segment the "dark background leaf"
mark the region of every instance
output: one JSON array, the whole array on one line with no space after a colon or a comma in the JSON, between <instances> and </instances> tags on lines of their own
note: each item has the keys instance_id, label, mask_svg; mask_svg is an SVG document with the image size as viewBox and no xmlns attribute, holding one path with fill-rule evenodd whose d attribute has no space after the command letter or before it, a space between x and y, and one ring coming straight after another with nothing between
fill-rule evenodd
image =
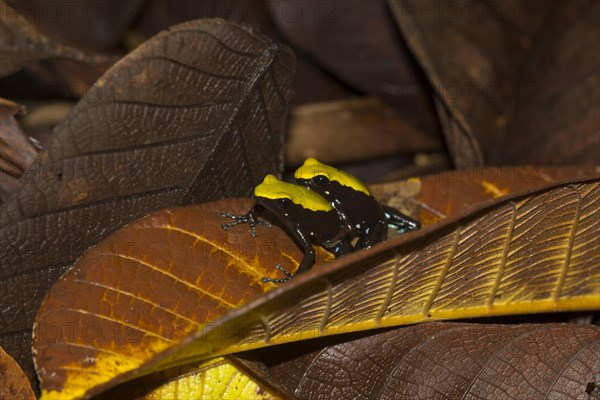
<instances>
[{"instance_id":1,"label":"dark background leaf","mask_svg":"<svg viewBox=\"0 0 600 400\"><path fill-rule=\"evenodd\" d=\"M57 128L54 139L23 176L21 189L5 204L0 213L0 266L1 276L0 321L2 344L31 377L30 330L36 310L46 290L84 250L120 226L155 209L233 196L246 196L267 172L281 171L283 164L283 133L294 68L294 58L290 51L270 41L253 29L219 20L204 20L180 25L156 37L111 68L96 84Z\"/></svg>"},{"instance_id":2,"label":"dark background leaf","mask_svg":"<svg viewBox=\"0 0 600 400\"><path fill-rule=\"evenodd\" d=\"M598 43L600 32L600 3L592 0L519 2L515 1L462 2L389 0L397 22L408 44L426 73L440 100L438 108L452 155L459 166L478 165L482 163L521 164L577 164L598 165L600 161L598 126L600 94L600 49Z\"/></svg>"},{"instance_id":3,"label":"dark background leaf","mask_svg":"<svg viewBox=\"0 0 600 400\"><path fill-rule=\"evenodd\" d=\"M147 1L143 0L129 0L125 1L101 0L58 1L50 3L43 0L30 0L26 1L8 0L9 4L27 19L33 22L39 31L53 38L90 51L97 50L106 50L111 51L120 46L123 37ZM168 28L166 26L156 32Z\"/></svg>"},{"instance_id":4,"label":"dark background leaf","mask_svg":"<svg viewBox=\"0 0 600 400\"><path fill-rule=\"evenodd\" d=\"M279 12L284 12L282 5L278 2L258 0L181 1L175 2L169 0L149 0L138 18L129 35L141 38L146 38L172 25L196 18L222 18L227 20L248 23L256 27L273 40L280 42L287 42L275 25L270 14L271 9L275 8ZM346 98L357 93L354 89L346 85L335 76L326 72L306 54L297 52L297 73L294 97L291 104L304 104Z\"/></svg>"},{"instance_id":5,"label":"dark background leaf","mask_svg":"<svg viewBox=\"0 0 600 400\"><path fill-rule=\"evenodd\" d=\"M344 335L335 340L327 338L285 345L278 349L261 349L230 358L259 379L291 398L306 399L336 398L345 399L392 399L473 398L484 399L513 398L517 399L594 398L600 394L600 362L597 355L600 351L600 327L574 324L510 325L443 323L425 323L416 325L371 333ZM560 342L560 351L555 350Z\"/></svg>"},{"instance_id":6,"label":"dark background leaf","mask_svg":"<svg viewBox=\"0 0 600 400\"><path fill-rule=\"evenodd\" d=\"M35 26L28 21L19 13L3 1L0 1L0 76L8 75L18 70L25 64L34 61L51 58L66 58L89 63L101 63L111 60L106 56L89 54L75 47L69 46L53 40L38 32Z\"/></svg>"},{"instance_id":7,"label":"dark background leaf","mask_svg":"<svg viewBox=\"0 0 600 400\"><path fill-rule=\"evenodd\" d=\"M397 108L404 117L431 134L437 132L437 123L430 98L424 90L417 66L413 62L406 46L397 33L393 19L388 12L386 2L382 0L339 0L323 2L316 0L303 1L283 0L269 8L272 18L291 43L308 54L333 74L361 92L378 95Z\"/></svg>"},{"instance_id":8,"label":"dark background leaf","mask_svg":"<svg viewBox=\"0 0 600 400\"><path fill-rule=\"evenodd\" d=\"M417 151L440 151L443 147L442 140L427 133L399 115L396 109L376 97L365 97L354 99L321 103L295 107L292 112L286 151L286 164L293 166L301 165L307 157L314 157L325 163L332 164L399 154L412 154Z\"/></svg>"},{"instance_id":9,"label":"dark background leaf","mask_svg":"<svg viewBox=\"0 0 600 400\"><path fill-rule=\"evenodd\" d=\"M37 151L33 144L23 132L15 117L17 113L22 112L23 107L13 102L0 98L0 205L19 187L19 178L27 167L32 164L36 156Z\"/></svg>"}]
</instances>

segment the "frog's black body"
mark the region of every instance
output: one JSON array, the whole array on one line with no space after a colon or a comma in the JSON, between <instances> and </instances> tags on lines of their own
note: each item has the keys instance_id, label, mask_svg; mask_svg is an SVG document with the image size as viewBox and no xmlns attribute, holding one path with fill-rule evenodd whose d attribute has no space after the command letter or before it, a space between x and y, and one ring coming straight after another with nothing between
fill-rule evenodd
<instances>
[{"instance_id":1,"label":"frog's black body","mask_svg":"<svg viewBox=\"0 0 600 400\"><path fill-rule=\"evenodd\" d=\"M347 218L359 239L355 248L367 248L386 239L388 226L395 228L400 232L404 232L420 228L419 222L414 220L391 207L379 203L366 186L352 175L321 163L310 157L295 173L295 178L298 183L316 192L326 199L337 210Z\"/></svg>"},{"instance_id":2,"label":"frog's black body","mask_svg":"<svg viewBox=\"0 0 600 400\"><path fill-rule=\"evenodd\" d=\"M354 232L354 236L359 236L359 240L356 245L357 248L367 248L379 242L384 241L387 237L387 222L385 218L385 214L382 206L375 198L357 190L354 190L335 181L330 181L323 185L314 184L310 181L298 180L301 185L308 187L318 193L330 202L334 208L345 215L349 220Z\"/></svg>"},{"instance_id":3,"label":"frog's black body","mask_svg":"<svg viewBox=\"0 0 600 400\"><path fill-rule=\"evenodd\" d=\"M336 257L350 253L352 249L348 235L350 230L338 213L334 208L328 211L317 211L308 209L299 204L289 201L282 205L280 200L274 200L255 196L255 202L278 216L279 221L304 249L304 257L296 273L307 272L315 262L315 253L311 243L321 246L334 253Z\"/></svg>"},{"instance_id":4,"label":"frog's black body","mask_svg":"<svg viewBox=\"0 0 600 400\"><path fill-rule=\"evenodd\" d=\"M304 252L304 256L296 272L300 273L308 271L313 265L315 261L315 251L311 243L319 245L334 253L336 257L352 252L353 248L350 241L352 229L345 217L334 208L322 197L306 188L277 180L274 176L268 175L261 184L254 189L254 198L256 205L246 214L242 216L236 216L226 213L222 214L237 220L229 224L223 224L224 230L244 222L250 223L252 235L255 236L254 226L258 223L257 217L264 217L265 209L279 221L302 247ZM283 279L263 278L263 282L274 282L279 283L287 281L294 276L277 263L276 268L280 269L288 277Z\"/></svg>"}]
</instances>

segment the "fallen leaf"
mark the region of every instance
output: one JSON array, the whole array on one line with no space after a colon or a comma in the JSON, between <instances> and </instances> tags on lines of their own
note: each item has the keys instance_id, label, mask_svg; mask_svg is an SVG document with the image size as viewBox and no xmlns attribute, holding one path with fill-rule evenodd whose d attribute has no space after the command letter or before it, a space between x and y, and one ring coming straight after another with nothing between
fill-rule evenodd
<instances>
[{"instance_id":1,"label":"fallen leaf","mask_svg":"<svg viewBox=\"0 0 600 400\"><path fill-rule=\"evenodd\" d=\"M437 134L439 130L435 115L435 110L406 46L398 34L385 0L332 0L324 2L317 0L307 0L300 2L292 0L282 0L268 8L272 18L283 34L298 48L312 56L318 63L337 77L363 93L377 95L396 107L403 117L416 126ZM300 90L310 90L313 88L300 88Z\"/></svg>"},{"instance_id":2,"label":"fallen leaf","mask_svg":"<svg viewBox=\"0 0 600 400\"><path fill-rule=\"evenodd\" d=\"M252 238L247 224L224 231L220 225L229 222L221 213L244 214L254 203L249 199L230 199L216 202L160 211L124 227L87 252L49 291L39 310L34 331L35 355L39 379L47 398L79 397L87 387L104 384L112 378L138 367L150 358L180 342L191 334L209 326L210 322L256 299L278 285L262 282L262 277L276 275L275 263L281 263L291 271L296 271L303 253L282 229L257 226L257 238ZM331 259L332 255L319 250L319 260ZM60 390L67 384L72 386L66 391ZM67 332L60 327L73 327Z\"/></svg>"},{"instance_id":3,"label":"fallen leaf","mask_svg":"<svg viewBox=\"0 0 600 400\"><path fill-rule=\"evenodd\" d=\"M533 324L505 325L432 322L378 332L339 336L334 344L322 339L285 345L277 351L262 349L243 354L236 363L256 371L255 376L265 383L284 389L288 398L311 399L333 398L350 399L392 399L473 398L494 400L500 398L531 399L588 398L600 382L600 328L592 325L566 324Z\"/></svg>"},{"instance_id":4,"label":"fallen leaf","mask_svg":"<svg viewBox=\"0 0 600 400\"><path fill-rule=\"evenodd\" d=\"M97 64L112 61L112 57L104 55L91 55L77 48L60 43L49 38L38 32L34 25L29 22L20 14L2 0L0 4L0 76L8 75L19 70L23 65L35 61L56 58L64 58L86 63Z\"/></svg>"},{"instance_id":5,"label":"fallen leaf","mask_svg":"<svg viewBox=\"0 0 600 400\"><path fill-rule=\"evenodd\" d=\"M44 0L31 0L24 2L17 0L8 0L9 5L34 24L39 31L46 34L54 39L75 44L81 48L92 51L99 49L113 50L120 47L125 34L145 4L145 0L131 0L124 2L116 2L112 0L79 0L75 2L57 2L49 3ZM167 29L168 25L159 30Z\"/></svg>"},{"instance_id":6,"label":"fallen leaf","mask_svg":"<svg viewBox=\"0 0 600 400\"><path fill-rule=\"evenodd\" d=\"M150 40L107 71L57 128L52 141L23 176L20 189L0 211L0 289L0 312L1 342L27 373L33 373L30 349L30 331L36 311L46 291L85 249L95 244L119 227L156 209L226 197L245 196L267 173L280 172L283 166L283 135L294 67L294 56L288 49L272 42L251 28L218 20L201 20L176 26Z\"/></svg>"},{"instance_id":7,"label":"fallen leaf","mask_svg":"<svg viewBox=\"0 0 600 400\"><path fill-rule=\"evenodd\" d=\"M219 357L198 365L190 365L156 373L128 382L113 389L94 397L94 400L153 400L174 399L188 400L199 399L234 399L265 400L278 398L261 386L250 376L227 359Z\"/></svg>"},{"instance_id":8,"label":"fallen leaf","mask_svg":"<svg viewBox=\"0 0 600 400\"><path fill-rule=\"evenodd\" d=\"M393 108L374 97L361 98L301 106L292 109L289 137L286 149L286 164L298 166L308 157L314 157L325 163L338 163L402 153L428 152L441 149L442 143L398 114Z\"/></svg>"},{"instance_id":9,"label":"fallen leaf","mask_svg":"<svg viewBox=\"0 0 600 400\"><path fill-rule=\"evenodd\" d=\"M326 269L316 265L313 270L252 304L237 310L214 324L214 328L194 335L182 345L157 358L151 368L160 368L187 360L328 335L428 320L541 312L600 309L600 276L597 266L600 261L600 249L593 243L600 234L600 225L594 215L598 210L600 199L599 181L595 179L587 182L555 185L529 194L513 195L475 207L436 224L378 245L369 251L358 252L334 261Z\"/></svg>"},{"instance_id":10,"label":"fallen leaf","mask_svg":"<svg viewBox=\"0 0 600 400\"><path fill-rule=\"evenodd\" d=\"M466 210L475 204L490 200L511 194L523 192L542 187L550 183L598 176L600 170L593 167L547 167L526 166L522 167L504 167L468 168L457 170L450 170L420 178L414 178L407 181L372 185L371 189L378 199L421 221L422 225L428 225L450 217Z\"/></svg>"},{"instance_id":11,"label":"fallen leaf","mask_svg":"<svg viewBox=\"0 0 600 400\"><path fill-rule=\"evenodd\" d=\"M600 3L595 1L549 2L492 1L486 2L447 2L436 0L388 0L397 22L408 45L421 65L438 97L437 106L449 148L456 164L463 167L492 164L599 165L598 104L600 100L598 44Z\"/></svg>"},{"instance_id":12,"label":"fallen leaf","mask_svg":"<svg viewBox=\"0 0 600 400\"><path fill-rule=\"evenodd\" d=\"M35 396L27 378L15 360L11 357L0 347L0 399L13 400L34 400Z\"/></svg>"},{"instance_id":13,"label":"fallen leaf","mask_svg":"<svg viewBox=\"0 0 600 400\"><path fill-rule=\"evenodd\" d=\"M289 258L294 243L284 234L271 237L281 239L273 258L255 263L254 279L230 271L238 263L245 272L253 269L229 256L215 264L204 262L200 274L196 256L183 257L180 252L190 251L204 241L205 231L225 235L212 241L234 241L255 248L257 242L249 240L246 226L242 243L222 232L204 217L191 222L184 209L178 220L190 225L186 246L179 247L162 232L152 240L167 244L163 247L152 245L146 248L125 228L110 237L124 239L104 242L97 249L113 248L124 249L125 257L109 257L105 262L97 259L107 251L91 251L51 289L36 318L35 344L37 365L46 398L89 396L141 375L218 355L312 338L430 320L555 311L600 309L599 271L600 251L593 241L600 235L600 225L594 216L600 204L600 182L596 179L555 184L529 193L514 194L473 207L435 224L326 264L319 263L309 272L259 298L258 293L268 290L258 279L272 269L273 262ZM170 283L176 278L159 273L139 281L139 270L148 266L164 266L183 283L203 281L200 290ZM226 297L207 307L195 298L202 289L224 296L253 292L249 297ZM132 300L153 293L161 296L142 307ZM124 282L138 289L121 289L123 296L115 289L115 282ZM104 288L94 293L86 285L99 280ZM84 334L90 325L98 328L93 340ZM175 209L160 218L174 220L180 211ZM168 315L174 308L178 314L185 310L194 310L194 314ZM75 336L63 327L76 326ZM176 292L163 297L168 287ZM258 245L263 251L274 246ZM132 333L115 337L114 332ZM124 272L103 273L105 269ZM183 296L190 296L186 307ZM234 273L229 282L226 273Z\"/></svg>"},{"instance_id":14,"label":"fallen leaf","mask_svg":"<svg viewBox=\"0 0 600 400\"><path fill-rule=\"evenodd\" d=\"M23 108L14 102L0 98L0 204L5 201L19 187L19 183L18 179L22 174L33 162L36 156L37 152L30 140L23 132L19 124L14 117L18 113L22 112Z\"/></svg>"},{"instance_id":15,"label":"fallen leaf","mask_svg":"<svg viewBox=\"0 0 600 400\"><path fill-rule=\"evenodd\" d=\"M168 27L191 19L212 18L221 18L226 20L247 23L255 27L274 41L286 43L269 14L269 7L279 8L281 4L262 0L228 0L193 2L188 1L152 0L147 3L128 35L128 44L150 36ZM294 94L291 104L308 104L346 98L358 94L353 90L316 64L310 57L302 52L296 52L297 61Z\"/></svg>"}]
</instances>

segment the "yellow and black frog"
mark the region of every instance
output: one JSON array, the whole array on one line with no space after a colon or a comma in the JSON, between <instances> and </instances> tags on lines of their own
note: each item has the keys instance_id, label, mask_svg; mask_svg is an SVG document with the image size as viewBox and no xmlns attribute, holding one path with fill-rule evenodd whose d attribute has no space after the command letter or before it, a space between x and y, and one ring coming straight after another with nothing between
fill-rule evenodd
<instances>
[{"instance_id":1,"label":"yellow and black frog","mask_svg":"<svg viewBox=\"0 0 600 400\"><path fill-rule=\"evenodd\" d=\"M274 175L268 175L254 190L255 205L247 214L240 216L223 213L222 216L233 218L234 222L222 225L225 230L242 223L250 223L252 237L256 235L254 225L264 222L257 219L266 210L273 214L303 248L304 256L296 273L307 272L315 262L315 253L312 243L323 246L338 257L358 249L367 248L386 239L388 226L403 232L418 229L420 224L402 213L377 201L365 184L352 175L322 163L310 157L294 174L298 185L278 180ZM280 283L288 281L294 276L279 264L275 266L285 274L287 278L277 279L264 277L262 281ZM351 244L357 237L356 244Z\"/></svg>"},{"instance_id":2,"label":"yellow and black frog","mask_svg":"<svg viewBox=\"0 0 600 400\"><path fill-rule=\"evenodd\" d=\"M267 175L261 183L255 187L254 192L255 205L246 215L238 216L223 212L222 216L233 218L234 222L222 225L223 229L227 229L242 223L250 223L252 236L256 235L254 226L262 222L257 219L266 210L276 216L279 221L303 248L304 255L296 273L306 272L312 267L315 261L315 251L311 243L319 245L332 252L337 257L351 252L352 248L349 235L352 231L350 224L341 213L334 208L320 195L304 187L278 180L274 175ZM281 283L289 280L294 276L280 264L274 266L285 274L287 278L279 279L263 277L263 282L270 282Z\"/></svg>"}]
</instances>

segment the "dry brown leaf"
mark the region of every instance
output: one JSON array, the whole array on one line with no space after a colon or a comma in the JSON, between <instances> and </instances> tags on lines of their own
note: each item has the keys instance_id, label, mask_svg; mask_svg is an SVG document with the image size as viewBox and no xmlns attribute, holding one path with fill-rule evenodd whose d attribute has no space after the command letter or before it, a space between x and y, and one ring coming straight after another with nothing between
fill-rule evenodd
<instances>
[{"instance_id":1,"label":"dry brown leaf","mask_svg":"<svg viewBox=\"0 0 600 400\"><path fill-rule=\"evenodd\" d=\"M23 108L14 102L0 98L0 204L6 200L19 186L18 179L22 174L33 162L36 156L37 151L29 139L23 132L19 124L14 117L17 113L22 112Z\"/></svg>"},{"instance_id":2,"label":"dry brown leaf","mask_svg":"<svg viewBox=\"0 0 600 400\"><path fill-rule=\"evenodd\" d=\"M117 50L121 45L125 34L143 7L148 3L144 0L115 1L111 0L86 0L50 2L43 0L29 0L24 2L17 0L7 0L8 4L33 23L40 32L62 42L74 44L83 49L93 51L98 49ZM153 33L161 31L177 23L172 23ZM180 23L195 18L188 18Z\"/></svg>"},{"instance_id":3,"label":"dry brown leaf","mask_svg":"<svg viewBox=\"0 0 600 400\"><path fill-rule=\"evenodd\" d=\"M598 127L600 88L598 71L600 60L598 48L600 3L592 0L560 2L530 2L497 0L482 2L448 2L437 0L388 0L399 27L438 96L437 106L449 148L456 164L465 167L486 163L564 165L575 164L600 165Z\"/></svg>"},{"instance_id":4,"label":"dry brown leaf","mask_svg":"<svg viewBox=\"0 0 600 400\"><path fill-rule=\"evenodd\" d=\"M77 48L62 44L49 38L38 32L36 28L14 9L1 0L0 5L0 76L8 75L18 70L24 65L30 62L53 58L64 58L87 63L106 63L114 58L103 55L90 55Z\"/></svg>"},{"instance_id":5,"label":"dry brown leaf","mask_svg":"<svg viewBox=\"0 0 600 400\"><path fill-rule=\"evenodd\" d=\"M370 250L349 255L324 268L317 266L290 284L279 289L270 296L230 314L211 330L195 335L193 341L170 354L153 367L165 366L186 359L315 337L384 326L443 318L459 318L531 312L585 309L600 309L600 271L596 268L600 261L600 250L595 242L600 233L600 223L595 216L600 206L600 182L596 179L588 182L555 185L526 195L514 195L476 207L437 224L386 242Z\"/></svg>"},{"instance_id":6,"label":"dry brown leaf","mask_svg":"<svg viewBox=\"0 0 600 400\"><path fill-rule=\"evenodd\" d=\"M307 157L314 157L325 163L338 163L402 153L428 152L441 149L443 144L431 135L416 127L405 118L401 117L394 109L375 97L363 98L300 106L292 110L289 137L286 150L286 164L295 166L300 165Z\"/></svg>"},{"instance_id":7,"label":"dry brown leaf","mask_svg":"<svg viewBox=\"0 0 600 400\"><path fill-rule=\"evenodd\" d=\"M126 223L157 209L227 197L244 196L268 173L279 172L283 167L283 139L294 68L294 57L290 50L271 41L250 27L217 20L199 20L173 27L151 39L108 70L56 129L53 140L24 174L20 188L0 210L0 326L2 330L0 342L25 370L33 375L30 348L30 333L35 313L46 291L83 251Z\"/></svg>"},{"instance_id":8,"label":"dry brown leaf","mask_svg":"<svg viewBox=\"0 0 600 400\"><path fill-rule=\"evenodd\" d=\"M226 231L220 225L229 221L220 215L225 211L241 215L252 207L251 199L230 199L216 202L157 212L123 228L86 253L50 290L38 313L34 338L39 379L45 392L61 389L68 380L87 379L85 373L77 376L76 367L81 359L95 359L93 369L99 372L96 384L106 383L106 379L135 368L156 354L175 345L194 332L204 329L214 320L256 299L278 285L262 282L262 277L276 275L275 263L282 262L292 271L296 269L303 254L283 230L258 225L256 238L251 237L249 228L245 225ZM319 260L333 257L320 250ZM60 393L59 397L70 397L75 393ZM66 326L75 328L67 333L61 328Z\"/></svg>"},{"instance_id":9,"label":"dry brown leaf","mask_svg":"<svg viewBox=\"0 0 600 400\"><path fill-rule=\"evenodd\" d=\"M29 381L15 360L11 357L0 347L0 400L34 400L35 396L31 388Z\"/></svg>"},{"instance_id":10,"label":"dry brown leaf","mask_svg":"<svg viewBox=\"0 0 600 400\"><path fill-rule=\"evenodd\" d=\"M371 188L378 199L420 220L423 225L428 225L450 217L466 210L476 204L509 195L539 188L551 183L597 176L600 172L599 168L589 167L545 167L528 166L524 167L504 167L472 168L457 170L451 170L417 179L411 179L405 182L398 182L374 185Z\"/></svg>"},{"instance_id":11,"label":"dry brown leaf","mask_svg":"<svg viewBox=\"0 0 600 400\"><path fill-rule=\"evenodd\" d=\"M286 392L288 398L309 399L335 398L348 399L464 399L471 398L495 400L501 398L524 399L591 399L600 395L600 328L592 325L552 324L493 325L446 323L425 323L376 333L343 335L333 344L321 339L306 343L292 343L277 349L263 349L240 355L239 363L253 370L259 379Z\"/></svg>"},{"instance_id":12,"label":"dry brown leaf","mask_svg":"<svg viewBox=\"0 0 600 400\"><path fill-rule=\"evenodd\" d=\"M403 117L429 132L439 132L434 108L404 41L399 36L392 17L384 0L330 0L326 1L314 0L305 0L300 2L293 0L281 0L269 7L271 16L283 34L298 48L312 56L318 63L337 77L363 93L377 95L396 107ZM300 90L320 90L302 86Z\"/></svg>"}]
</instances>

